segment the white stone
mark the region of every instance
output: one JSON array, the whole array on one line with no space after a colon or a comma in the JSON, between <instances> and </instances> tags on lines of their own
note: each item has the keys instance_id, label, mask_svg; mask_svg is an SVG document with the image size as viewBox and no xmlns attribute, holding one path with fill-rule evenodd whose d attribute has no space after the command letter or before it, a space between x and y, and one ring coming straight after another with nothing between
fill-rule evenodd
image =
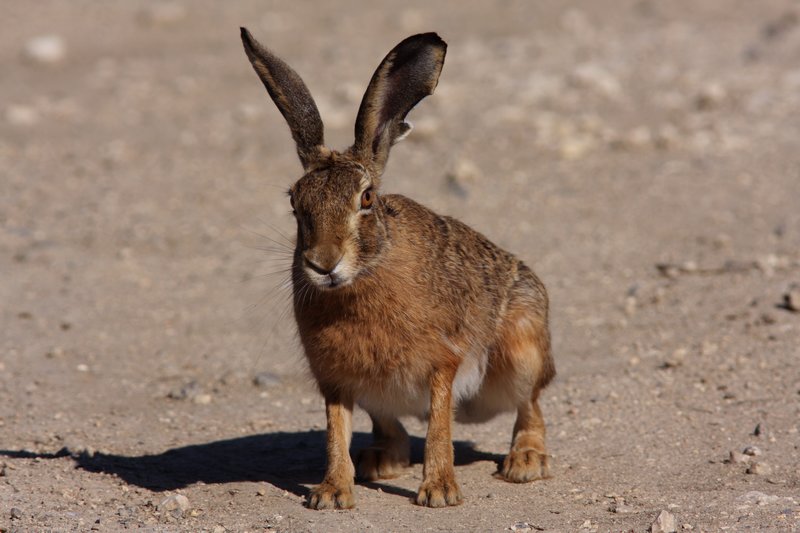
<instances>
[{"instance_id":1,"label":"white stone","mask_svg":"<svg viewBox=\"0 0 800 533\"><path fill-rule=\"evenodd\" d=\"M772 468L767 463L756 461L754 461L747 470L746 473L756 475L767 475L772 473Z\"/></svg>"},{"instance_id":2,"label":"white stone","mask_svg":"<svg viewBox=\"0 0 800 533\"><path fill-rule=\"evenodd\" d=\"M620 97L622 92L622 88L620 83L614 75L603 67L595 63L584 63L577 66L572 73L572 80L577 86L588 88L610 99L616 99Z\"/></svg>"},{"instance_id":3,"label":"white stone","mask_svg":"<svg viewBox=\"0 0 800 533\"><path fill-rule=\"evenodd\" d=\"M675 533L677 530L677 524L674 515L663 509L656 519L652 524L650 529L651 533Z\"/></svg>"},{"instance_id":4,"label":"white stone","mask_svg":"<svg viewBox=\"0 0 800 533\"><path fill-rule=\"evenodd\" d=\"M743 451L742 453L748 456L758 456L762 455L762 453L761 449L755 446L747 446Z\"/></svg>"},{"instance_id":5,"label":"white stone","mask_svg":"<svg viewBox=\"0 0 800 533\"><path fill-rule=\"evenodd\" d=\"M20 126L30 126L38 122L40 117L38 112L34 107L23 105L11 105L6 108L5 117L10 124Z\"/></svg>"},{"instance_id":6,"label":"white stone","mask_svg":"<svg viewBox=\"0 0 800 533\"><path fill-rule=\"evenodd\" d=\"M66 47L61 37L54 35L46 35L33 38L26 42L23 51L25 57L31 61L42 64L54 64L63 60L66 54Z\"/></svg>"},{"instance_id":7,"label":"white stone","mask_svg":"<svg viewBox=\"0 0 800 533\"><path fill-rule=\"evenodd\" d=\"M185 512L190 508L190 503L187 497L181 494L175 494L163 499L157 508L161 511L167 511L179 510Z\"/></svg>"},{"instance_id":8,"label":"white stone","mask_svg":"<svg viewBox=\"0 0 800 533\"><path fill-rule=\"evenodd\" d=\"M729 451L729 462L733 464L741 464L749 462L750 458L741 453L734 451Z\"/></svg>"}]
</instances>

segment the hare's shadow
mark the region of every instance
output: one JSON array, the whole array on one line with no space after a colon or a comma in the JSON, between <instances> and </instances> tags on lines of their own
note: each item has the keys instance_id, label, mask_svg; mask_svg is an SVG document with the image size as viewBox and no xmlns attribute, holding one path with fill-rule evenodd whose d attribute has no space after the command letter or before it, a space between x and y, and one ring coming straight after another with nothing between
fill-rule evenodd
<instances>
[{"instance_id":1,"label":"hare's shadow","mask_svg":"<svg viewBox=\"0 0 800 533\"><path fill-rule=\"evenodd\" d=\"M281 432L243 437L175 448L153 455L129 456L101 453L72 455L77 467L87 471L112 474L131 484L154 491L176 490L198 482L212 484L245 481L263 481L300 496L306 496L310 490L304 485L319 483L324 475L325 463L325 431ZM464 465L480 461L501 461L503 456L476 450L473 443L457 440L454 444L456 465ZM67 456L71 453L65 449L53 454L40 454L24 451L0 450L0 456L23 458L54 458ZM422 462L425 439L411 436L411 463ZM383 482L363 484L397 495L413 497L413 492ZM357 451L371 444L372 435L356 431L353 435L352 450Z\"/></svg>"}]
</instances>

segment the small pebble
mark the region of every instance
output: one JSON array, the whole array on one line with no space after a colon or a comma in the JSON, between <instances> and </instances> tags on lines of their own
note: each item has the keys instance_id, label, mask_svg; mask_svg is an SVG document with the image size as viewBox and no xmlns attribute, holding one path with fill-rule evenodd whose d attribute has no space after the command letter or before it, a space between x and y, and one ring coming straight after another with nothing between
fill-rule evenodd
<instances>
[{"instance_id":1,"label":"small pebble","mask_svg":"<svg viewBox=\"0 0 800 533\"><path fill-rule=\"evenodd\" d=\"M571 136L562 140L559 147L559 155L565 160L577 160L582 158L595 148L596 142L590 137L586 135L579 135L575 136Z\"/></svg>"},{"instance_id":2,"label":"small pebble","mask_svg":"<svg viewBox=\"0 0 800 533\"><path fill-rule=\"evenodd\" d=\"M762 453L761 449L755 446L746 446L748 447L744 448L743 453L744 454L748 456L758 456L762 455Z\"/></svg>"},{"instance_id":3,"label":"small pebble","mask_svg":"<svg viewBox=\"0 0 800 533\"><path fill-rule=\"evenodd\" d=\"M784 305L786 309L795 312L800 312L800 286L794 285L794 283L784 295Z\"/></svg>"},{"instance_id":4,"label":"small pebble","mask_svg":"<svg viewBox=\"0 0 800 533\"><path fill-rule=\"evenodd\" d=\"M225 527L221 525L217 525L212 529L212 533L224 533L227 531Z\"/></svg>"},{"instance_id":5,"label":"small pebble","mask_svg":"<svg viewBox=\"0 0 800 533\"><path fill-rule=\"evenodd\" d=\"M746 473L750 474L759 475L767 475L772 473L772 468L768 464L763 462L755 461L750 465L746 471Z\"/></svg>"},{"instance_id":6,"label":"small pebble","mask_svg":"<svg viewBox=\"0 0 800 533\"><path fill-rule=\"evenodd\" d=\"M158 507L158 511L168 511L166 512L177 510L184 512L190 509L190 503L187 497L181 494L174 494L162 500Z\"/></svg>"},{"instance_id":7,"label":"small pebble","mask_svg":"<svg viewBox=\"0 0 800 533\"><path fill-rule=\"evenodd\" d=\"M755 504L760 506L769 505L779 502L782 498L776 495L769 495L759 491L750 491L738 498L738 499L746 504Z\"/></svg>"},{"instance_id":8,"label":"small pebble","mask_svg":"<svg viewBox=\"0 0 800 533\"><path fill-rule=\"evenodd\" d=\"M23 514L21 510L19 508L13 507L10 511L10 518L13 520L18 520L23 518Z\"/></svg>"},{"instance_id":9,"label":"small pebble","mask_svg":"<svg viewBox=\"0 0 800 533\"><path fill-rule=\"evenodd\" d=\"M775 324L777 321L775 317L771 314L766 312L761 314L757 322L758 324L769 325Z\"/></svg>"},{"instance_id":10,"label":"small pebble","mask_svg":"<svg viewBox=\"0 0 800 533\"><path fill-rule=\"evenodd\" d=\"M75 459L79 458L84 457L92 458L97 453L95 449L91 446L83 443L68 443L63 449L69 456Z\"/></svg>"},{"instance_id":11,"label":"small pebble","mask_svg":"<svg viewBox=\"0 0 800 533\"><path fill-rule=\"evenodd\" d=\"M60 358L64 356L65 352L64 348L60 346L56 346L51 350L44 355L48 358Z\"/></svg>"},{"instance_id":12,"label":"small pebble","mask_svg":"<svg viewBox=\"0 0 800 533\"><path fill-rule=\"evenodd\" d=\"M675 533L677 530L677 524L674 515L665 510L662 510L656 519L651 525L650 529L651 533Z\"/></svg>"},{"instance_id":13,"label":"small pebble","mask_svg":"<svg viewBox=\"0 0 800 533\"><path fill-rule=\"evenodd\" d=\"M61 37L54 35L45 35L33 38L26 42L23 49L23 54L25 58L33 62L41 64L54 64L62 61L66 53L66 47Z\"/></svg>"},{"instance_id":14,"label":"small pebble","mask_svg":"<svg viewBox=\"0 0 800 533\"><path fill-rule=\"evenodd\" d=\"M261 372L256 375L253 379L253 384L258 387L264 389L271 388L275 386L280 384L280 377L270 372Z\"/></svg>"},{"instance_id":15,"label":"small pebble","mask_svg":"<svg viewBox=\"0 0 800 533\"><path fill-rule=\"evenodd\" d=\"M719 107L727 97L727 93L722 85L718 83L710 83L701 89L696 100L696 107L700 110L709 110Z\"/></svg>"},{"instance_id":16,"label":"small pebble","mask_svg":"<svg viewBox=\"0 0 800 533\"><path fill-rule=\"evenodd\" d=\"M718 344L708 341L703 341L701 349L701 354L705 356L714 355L718 350Z\"/></svg>"},{"instance_id":17,"label":"small pebble","mask_svg":"<svg viewBox=\"0 0 800 533\"><path fill-rule=\"evenodd\" d=\"M676 368L683 365L683 364L688 352L688 350L684 348L679 348L674 351L671 356L665 359L662 364L661 367L665 369Z\"/></svg>"},{"instance_id":18,"label":"small pebble","mask_svg":"<svg viewBox=\"0 0 800 533\"><path fill-rule=\"evenodd\" d=\"M598 63L584 63L576 66L571 75L571 81L578 87L590 89L610 99L616 99L622 95L622 88L620 83L613 74Z\"/></svg>"},{"instance_id":19,"label":"small pebble","mask_svg":"<svg viewBox=\"0 0 800 533\"><path fill-rule=\"evenodd\" d=\"M198 394L192 397L192 402L199 405L206 405L210 404L212 400L212 395L203 393L205 394Z\"/></svg>"},{"instance_id":20,"label":"small pebble","mask_svg":"<svg viewBox=\"0 0 800 533\"><path fill-rule=\"evenodd\" d=\"M6 108L5 115L6 121L15 126L30 126L36 124L39 120L39 114L37 110L31 106L21 105L11 105Z\"/></svg>"},{"instance_id":21,"label":"small pebble","mask_svg":"<svg viewBox=\"0 0 800 533\"><path fill-rule=\"evenodd\" d=\"M668 263L659 263L655 265L658 270L660 274L669 279L675 279L679 277L681 273L680 269L677 265Z\"/></svg>"},{"instance_id":22,"label":"small pebble","mask_svg":"<svg viewBox=\"0 0 800 533\"><path fill-rule=\"evenodd\" d=\"M182 400L194 398L200 394L200 386L196 381L192 380L171 391L166 396L171 399Z\"/></svg>"},{"instance_id":23,"label":"small pebble","mask_svg":"<svg viewBox=\"0 0 800 533\"><path fill-rule=\"evenodd\" d=\"M626 315L630 317L636 314L637 307L638 303L635 296L628 296L625 300L624 310Z\"/></svg>"},{"instance_id":24,"label":"small pebble","mask_svg":"<svg viewBox=\"0 0 800 533\"><path fill-rule=\"evenodd\" d=\"M671 124L663 124L656 132L653 140L656 147L662 149L666 149L673 148L679 145L681 141L681 135L678 129Z\"/></svg>"},{"instance_id":25,"label":"small pebble","mask_svg":"<svg viewBox=\"0 0 800 533\"><path fill-rule=\"evenodd\" d=\"M736 464L741 464L749 462L749 457L742 453L735 451L730 451L729 456L729 463Z\"/></svg>"}]
</instances>

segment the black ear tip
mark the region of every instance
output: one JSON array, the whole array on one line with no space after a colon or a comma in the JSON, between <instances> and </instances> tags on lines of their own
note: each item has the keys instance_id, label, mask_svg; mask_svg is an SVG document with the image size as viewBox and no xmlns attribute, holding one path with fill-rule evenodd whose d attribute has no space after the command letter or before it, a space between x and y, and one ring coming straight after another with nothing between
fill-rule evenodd
<instances>
[{"instance_id":1,"label":"black ear tip","mask_svg":"<svg viewBox=\"0 0 800 533\"><path fill-rule=\"evenodd\" d=\"M253 38L249 31L244 27L240 27L240 33L242 41L246 43L247 44L252 45Z\"/></svg>"},{"instance_id":2,"label":"black ear tip","mask_svg":"<svg viewBox=\"0 0 800 533\"><path fill-rule=\"evenodd\" d=\"M439 46L445 48L447 47L447 43L435 32L426 32L428 33L423 33L412 36L409 39L432 46Z\"/></svg>"}]
</instances>

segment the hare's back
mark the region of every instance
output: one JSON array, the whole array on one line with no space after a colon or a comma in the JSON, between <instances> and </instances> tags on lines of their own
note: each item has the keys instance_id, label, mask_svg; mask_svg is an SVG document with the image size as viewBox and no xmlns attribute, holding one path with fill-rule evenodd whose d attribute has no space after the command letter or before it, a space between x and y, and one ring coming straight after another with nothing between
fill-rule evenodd
<instances>
[{"instance_id":1,"label":"hare's back","mask_svg":"<svg viewBox=\"0 0 800 533\"><path fill-rule=\"evenodd\" d=\"M393 244L405 257L414 257L421 268L427 268L428 275L461 291L463 296L479 298L489 295L500 305L517 281L521 263L515 256L496 245L481 233L455 218L440 215L413 200L401 195L385 195L383 199L387 222L391 230L389 234Z\"/></svg>"}]
</instances>

